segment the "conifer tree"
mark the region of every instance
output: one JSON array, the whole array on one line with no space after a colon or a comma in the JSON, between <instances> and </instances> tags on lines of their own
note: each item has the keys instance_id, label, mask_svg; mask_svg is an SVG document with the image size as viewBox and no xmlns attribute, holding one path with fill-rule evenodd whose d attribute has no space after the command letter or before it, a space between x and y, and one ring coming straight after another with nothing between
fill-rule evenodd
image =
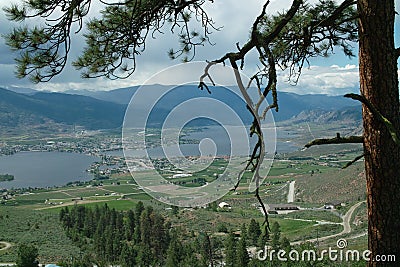
<instances>
[{"instance_id":1,"label":"conifer tree","mask_svg":"<svg viewBox=\"0 0 400 267\"><path fill-rule=\"evenodd\" d=\"M184 258L184 254L183 247L181 242L178 238L177 234L174 230L171 235L171 238L167 252L166 267L170 267L181 266L181 262L182 262Z\"/></svg>"},{"instance_id":2,"label":"conifer tree","mask_svg":"<svg viewBox=\"0 0 400 267\"><path fill-rule=\"evenodd\" d=\"M125 243L122 248L121 254L120 257L120 261L122 265L122 267L129 267L136 266L137 264L135 260L137 256L132 246L131 246L127 243Z\"/></svg>"},{"instance_id":3,"label":"conifer tree","mask_svg":"<svg viewBox=\"0 0 400 267\"><path fill-rule=\"evenodd\" d=\"M247 235L249 243L249 244L253 245L257 245L257 243L261 234L261 231L259 223L254 220L256 219L251 219L249 226L248 225Z\"/></svg>"},{"instance_id":4,"label":"conifer tree","mask_svg":"<svg viewBox=\"0 0 400 267\"><path fill-rule=\"evenodd\" d=\"M247 249L247 245L246 238L243 238L241 237L238 242L237 247L236 263L235 266L238 267L247 267L250 261L250 258Z\"/></svg>"},{"instance_id":5,"label":"conifer tree","mask_svg":"<svg viewBox=\"0 0 400 267\"><path fill-rule=\"evenodd\" d=\"M274 250L278 251L280 247L280 242L281 232L279 223L276 221L272 224L271 231L271 245Z\"/></svg>"},{"instance_id":6,"label":"conifer tree","mask_svg":"<svg viewBox=\"0 0 400 267\"><path fill-rule=\"evenodd\" d=\"M270 232L267 225L264 225L264 231L263 229L262 233L259 238L257 246L262 249L266 246L268 241L269 241L270 235L269 237L269 232Z\"/></svg>"},{"instance_id":7,"label":"conifer tree","mask_svg":"<svg viewBox=\"0 0 400 267\"><path fill-rule=\"evenodd\" d=\"M236 241L235 236L233 232L230 232L225 242L225 266L230 267L235 267L236 259Z\"/></svg>"},{"instance_id":8,"label":"conifer tree","mask_svg":"<svg viewBox=\"0 0 400 267\"><path fill-rule=\"evenodd\" d=\"M25 244L20 244L18 248L18 251L16 263L17 267L38 267L39 261L38 263L37 257L38 259L38 250L36 246Z\"/></svg>"}]
</instances>

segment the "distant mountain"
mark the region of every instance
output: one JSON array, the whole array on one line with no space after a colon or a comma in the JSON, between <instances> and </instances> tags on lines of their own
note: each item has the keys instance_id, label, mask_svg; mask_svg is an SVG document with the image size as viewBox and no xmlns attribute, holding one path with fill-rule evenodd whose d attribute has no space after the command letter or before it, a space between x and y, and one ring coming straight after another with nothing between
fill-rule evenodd
<instances>
[{"instance_id":1,"label":"distant mountain","mask_svg":"<svg viewBox=\"0 0 400 267\"><path fill-rule=\"evenodd\" d=\"M76 95L82 95L92 97L100 100L112 102L120 104L127 105L129 102L132 96L137 90L140 86L133 86L135 87L123 88L117 89L109 91L103 91L81 90L69 90L64 93L66 93Z\"/></svg>"},{"instance_id":2,"label":"distant mountain","mask_svg":"<svg viewBox=\"0 0 400 267\"><path fill-rule=\"evenodd\" d=\"M18 87L11 86L6 88L7 90L22 94L26 94L31 95L36 93L39 91L30 88Z\"/></svg>"},{"instance_id":3,"label":"distant mountain","mask_svg":"<svg viewBox=\"0 0 400 267\"><path fill-rule=\"evenodd\" d=\"M279 112L273 112L275 121L282 121L290 119L300 113L314 110L327 111L331 111L338 110L349 107L361 107L358 102L345 98L342 96L330 96L319 94L297 95L299 94L284 92L279 92L278 94ZM212 94L210 95L205 92L200 90L194 85L186 85L184 86L179 86L182 90L173 90L170 96L173 96L173 103L181 103L181 102L191 98L204 96L214 98L230 104L230 106L240 105L237 98L234 94L226 93L230 90L221 90L221 87L210 87ZM135 87L124 88L108 91L68 91L71 93L90 96L102 100L109 101L121 104L128 104L130 100L137 90L138 90L139 86L133 86ZM146 85L141 88L141 90L152 90L155 88L163 88L168 89L172 86L154 85ZM165 110L170 109L166 103L161 104ZM270 104L272 101L271 97L267 98Z\"/></svg>"},{"instance_id":4,"label":"distant mountain","mask_svg":"<svg viewBox=\"0 0 400 267\"><path fill-rule=\"evenodd\" d=\"M139 87L130 87L107 91L90 91L86 90L72 91L68 93L55 93L24 90L24 94L0 88L0 126L14 127L39 125L51 122L67 125L73 125L82 126L87 129L103 129L121 127L127 105ZM167 92L157 101L149 114L141 113L141 110L145 110L147 104L146 97L135 103L135 116L148 116L148 127L160 127L174 108L175 109L178 105L194 98L205 99L210 97L217 101L223 102L232 109L234 113L238 114L243 124L249 124L252 120L245 103L238 94L229 89L221 87L211 87L211 94L198 89L195 85L176 86L173 90L169 90L172 86L154 85L144 87L139 90L145 90L147 97L153 96L162 92ZM292 93L281 92L278 94L279 112L273 112L275 121L291 120L296 121L311 121L319 123L327 123L337 121L346 121L353 122L361 120L360 105L356 102L340 96L314 95L299 95ZM191 101L189 110L183 114L172 119L178 121L191 113L194 119L200 110L205 114L216 114L224 122L230 123L231 115L225 114L221 104L221 109L211 106L200 101ZM200 126L216 124L205 116L191 123L192 126Z\"/></svg>"},{"instance_id":5,"label":"distant mountain","mask_svg":"<svg viewBox=\"0 0 400 267\"><path fill-rule=\"evenodd\" d=\"M113 128L121 126L125 110L125 106L110 102L103 101L86 96L63 94L65 93L45 93L41 92L33 95L28 95L16 93L5 89L0 89L0 121L1 125L14 125L30 123L37 124L47 120L59 123L82 126L88 129L94 129ZM25 117L30 118L27 122Z\"/></svg>"},{"instance_id":6,"label":"distant mountain","mask_svg":"<svg viewBox=\"0 0 400 267\"><path fill-rule=\"evenodd\" d=\"M322 113L328 111L328 112L337 111L342 109L362 107L359 103L353 100L346 98L342 96L331 96L319 94L298 95L294 93L280 92L279 91L278 96L279 112L274 112L274 117L276 121L282 121L290 119L300 114L301 113L313 111L318 111Z\"/></svg>"},{"instance_id":7,"label":"distant mountain","mask_svg":"<svg viewBox=\"0 0 400 267\"><path fill-rule=\"evenodd\" d=\"M312 122L321 124L325 124L340 121L340 122L355 123L359 123L362 119L361 106L355 106L353 107L346 107L339 110L322 110L320 109L304 111L301 112L297 115L291 118L290 121L297 122Z\"/></svg>"}]
</instances>

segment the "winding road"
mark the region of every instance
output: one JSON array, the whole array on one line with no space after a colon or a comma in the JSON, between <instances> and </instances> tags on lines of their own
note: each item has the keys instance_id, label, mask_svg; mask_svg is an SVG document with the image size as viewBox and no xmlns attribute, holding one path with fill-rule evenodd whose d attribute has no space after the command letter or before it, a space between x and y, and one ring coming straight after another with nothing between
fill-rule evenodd
<instances>
[{"instance_id":1,"label":"winding road","mask_svg":"<svg viewBox=\"0 0 400 267\"><path fill-rule=\"evenodd\" d=\"M320 237L306 240L291 242L291 245L298 245L305 242L312 242L323 241L327 239L336 237L341 235L350 233L351 231L351 227L350 222L352 215L357 208L363 203L366 201L361 201L352 206L346 213L342 218L343 218L343 224L342 222L343 228L343 230L339 233L327 236Z\"/></svg>"},{"instance_id":2,"label":"winding road","mask_svg":"<svg viewBox=\"0 0 400 267\"><path fill-rule=\"evenodd\" d=\"M12 246L11 243L6 242L4 241L0 241L0 245L2 246L0 249L0 251L6 250L10 248Z\"/></svg>"}]
</instances>

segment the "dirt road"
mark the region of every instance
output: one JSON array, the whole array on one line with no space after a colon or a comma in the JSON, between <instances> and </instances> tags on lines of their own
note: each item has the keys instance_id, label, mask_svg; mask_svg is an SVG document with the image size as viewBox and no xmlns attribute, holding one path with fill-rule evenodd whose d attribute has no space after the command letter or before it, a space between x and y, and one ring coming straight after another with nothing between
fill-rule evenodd
<instances>
[{"instance_id":1,"label":"dirt road","mask_svg":"<svg viewBox=\"0 0 400 267\"><path fill-rule=\"evenodd\" d=\"M361 201L352 206L346 213L343 217L343 223L342 221L343 229L340 233L339 233L327 236L320 237L307 240L306 240L291 242L291 245L298 245L305 242L311 242L324 241L324 240L340 236L341 235L346 234L351 232L351 227L350 222L353 212L354 214L355 209L359 207L365 201Z\"/></svg>"},{"instance_id":2,"label":"dirt road","mask_svg":"<svg viewBox=\"0 0 400 267\"><path fill-rule=\"evenodd\" d=\"M1 244L2 248L0 248L0 251L9 249L12 245L9 243L4 241L0 241L0 246Z\"/></svg>"}]
</instances>

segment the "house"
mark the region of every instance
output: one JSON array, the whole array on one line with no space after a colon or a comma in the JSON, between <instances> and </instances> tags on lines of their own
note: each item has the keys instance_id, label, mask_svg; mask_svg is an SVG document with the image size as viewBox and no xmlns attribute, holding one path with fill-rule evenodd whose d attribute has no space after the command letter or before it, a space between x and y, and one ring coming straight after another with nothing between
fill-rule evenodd
<instances>
[{"instance_id":1,"label":"house","mask_svg":"<svg viewBox=\"0 0 400 267\"><path fill-rule=\"evenodd\" d=\"M231 209L232 208L229 204L225 202L222 202L218 204L218 207L221 209Z\"/></svg>"},{"instance_id":2,"label":"house","mask_svg":"<svg viewBox=\"0 0 400 267\"><path fill-rule=\"evenodd\" d=\"M296 205L292 204L267 204L266 207L268 214L279 214L291 212L295 211L300 209L300 207Z\"/></svg>"},{"instance_id":3,"label":"house","mask_svg":"<svg viewBox=\"0 0 400 267\"><path fill-rule=\"evenodd\" d=\"M7 193L9 192L4 192L2 195L2 199L4 200L8 200L12 199L12 196Z\"/></svg>"},{"instance_id":4,"label":"house","mask_svg":"<svg viewBox=\"0 0 400 267\"><path fill-rule=\"evenodd\" d=\"M181 173L177 173L179 174L175 174L171 177L174 178L180 178L191 177L192 175L193 174Z\"/></svg>"},{"instance_id":5,"label":"house","mask_svg":"<svg viewBox=\"0 0 400 267\"><path fill-rule=\"evenodd\" d=\"M338 201L331 201L333 202L329 202L325 203L324 208L325 209L336 209L341 207L342 206L342 202Z\"/></svg>"}]
</instances>

